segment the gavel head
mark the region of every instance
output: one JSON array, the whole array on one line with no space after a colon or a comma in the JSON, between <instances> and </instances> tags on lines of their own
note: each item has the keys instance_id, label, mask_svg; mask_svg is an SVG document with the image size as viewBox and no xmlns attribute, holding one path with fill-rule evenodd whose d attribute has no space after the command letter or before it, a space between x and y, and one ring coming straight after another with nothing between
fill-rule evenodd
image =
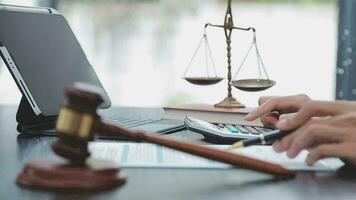
<instances>
[{"instance_id":1,"label":"gavel head","mask_svg":"<svg viewBox=\"0 0 356 200\"><path fill-rule=\"evenodd\" d=\"M95 134L102 124L100 118L97 114L96 111L100 104L103 103L103 99L101 95L103 91L98 87L81 83L75 83L75 84L66 88L65 91L66 100L60 110L56 126L56 131L59 137L57 141L52 144L52 148L56 154L69 160L72 164L81 165L85 163L86 158L90 156L88 149L88 142L93 140Z\"/></svg>"}]
</instances>

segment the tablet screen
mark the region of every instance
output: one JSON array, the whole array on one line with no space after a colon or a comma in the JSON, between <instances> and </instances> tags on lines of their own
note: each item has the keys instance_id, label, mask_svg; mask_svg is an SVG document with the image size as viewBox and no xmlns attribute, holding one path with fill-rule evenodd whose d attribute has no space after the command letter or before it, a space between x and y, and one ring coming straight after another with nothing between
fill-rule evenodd
<instances>
[{"instance_id":1,"label":"tablet screen","mask_svg":"<svg viewBox=\"0 0 356 200\"><path fill-rule=\"evenodd\" d=\"M33 98L43 115L48 116L57 115L64 98L64 87L78 81L87 83L102 87L100 82L85 55L81 47L69 26L63 16L59 14L37 13L0 10L0 41L7 49L10 53L16 65L21 76ZM109 107L111 102L107 101L102 107Z\"/></svg>"}]
</instances>

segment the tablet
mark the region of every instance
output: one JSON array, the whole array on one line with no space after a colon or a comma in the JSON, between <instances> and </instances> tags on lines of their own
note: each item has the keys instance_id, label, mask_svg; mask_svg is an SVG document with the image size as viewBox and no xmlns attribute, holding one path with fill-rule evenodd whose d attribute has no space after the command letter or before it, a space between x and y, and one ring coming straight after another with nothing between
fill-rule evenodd
<instances>
[{"instance_id":1,"label":"tablet","mask_svg":"<svg viewBox=\"0 0 356 200\"><path fill-rule=\"evenodd\" d=\"M69 85L75 82L83 82L98 86L104 89L81 47L66 20L58 11L48 8L34 8L0 5L0 53L3 60L9 70L22 94L26 98L36 116L48 117L58 115L60 107L64 98L64 88ZM110 101L106 91L104 96L105 102L100 108L106 108L110 106Z\"/></svg>"}]
</instances>

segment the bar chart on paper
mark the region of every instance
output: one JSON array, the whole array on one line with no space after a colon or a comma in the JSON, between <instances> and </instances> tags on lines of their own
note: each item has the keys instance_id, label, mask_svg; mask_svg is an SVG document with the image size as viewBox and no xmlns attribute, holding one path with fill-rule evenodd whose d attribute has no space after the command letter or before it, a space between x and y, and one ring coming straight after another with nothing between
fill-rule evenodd
<instances>
[{"instance_id":1,"label":"bar chart on paper","mask_svg":"<svg viewBox=\"0 0 356 200\"><path fill-rule=\"evenodd\" d=\"M89 148L94 158L103 159L108 159L113 161L117 163L122 167L149 167L172 168L226 168L230 166L228 165L195 156L180 152L157 145L144 143L95 143L90 143Z\"/></svg>"}]
</instances>

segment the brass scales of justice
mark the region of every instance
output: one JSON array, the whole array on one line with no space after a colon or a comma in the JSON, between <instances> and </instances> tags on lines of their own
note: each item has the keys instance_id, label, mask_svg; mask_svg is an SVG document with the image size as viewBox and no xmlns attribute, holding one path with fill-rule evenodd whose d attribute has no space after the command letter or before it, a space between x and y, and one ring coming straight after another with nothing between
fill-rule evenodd
<instances>
[{"instance_id":1,"label":"brass scales of justice","mask_svg":"<svg viewBox=\"0 0 356 200\"><path fill-rule=\"evenodd\" d=\"M243 104L236 100L232 95L232 86L240 90L248 92L253 92L262 91L274 86L277 82L270 80L258 49L256 35L256 29L252 27L247 28L243 28L234 26L232 11L231 6L231 0L228 0L228 4L224 20L224 25L216 25L209 23L205 24L203 36L198 45L190 62L183 75L183 79L184 79L190 83L196 85L204 86L216 84L222 81L224 78L216 76L217 74L210 47L208 40L206 28L210 27L214 27L223 28L225 33L227 48L227 68L228 92L227 96L224 100L219 103L215 104L215 107L226 108L241 108L245 107ZM248 31L252 31L253 35L253 39L251 44L236 73L232 80L231 65L232 60L231 57L232 54L231 51L232 34L233 30ZM245 62L251 51L253 47L256 52L257 60L257 66L259 74L259 77L255 79L242 79L238 80L236 79ZM189 76L187 75L198 52L202 44L205 44L206 76ZM214 75L210 76L209 65L208 59L210 59L212 66ZM262 77L264 73L265 77Z\"/></svg>"}]
</instances>

